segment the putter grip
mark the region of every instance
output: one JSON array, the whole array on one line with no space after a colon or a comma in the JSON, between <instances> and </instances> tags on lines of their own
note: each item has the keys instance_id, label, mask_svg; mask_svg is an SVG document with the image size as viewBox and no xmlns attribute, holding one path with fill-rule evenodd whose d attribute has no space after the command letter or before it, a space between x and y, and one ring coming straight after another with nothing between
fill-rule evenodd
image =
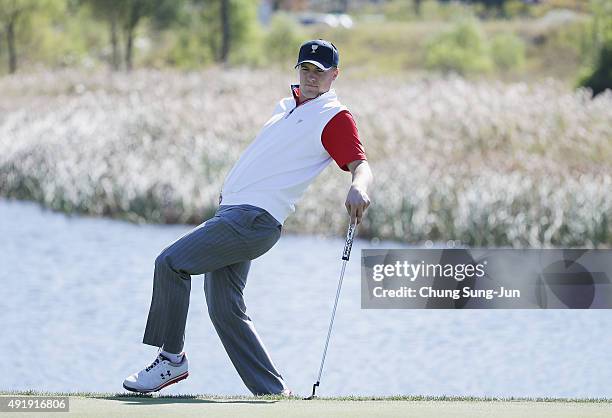
<instances>
[{"instance_id":1,"label":"putter grip","mask_svg":"<svg viewBox=\"0 0 612 418\"><path fill-rule=\"evenodd\" d=\"M353 238L356 226L356 224L350 224L347 232L346 241L342 256L342 260L349 260L351 250L353 242Z\"/></svg>"}]
</instances>

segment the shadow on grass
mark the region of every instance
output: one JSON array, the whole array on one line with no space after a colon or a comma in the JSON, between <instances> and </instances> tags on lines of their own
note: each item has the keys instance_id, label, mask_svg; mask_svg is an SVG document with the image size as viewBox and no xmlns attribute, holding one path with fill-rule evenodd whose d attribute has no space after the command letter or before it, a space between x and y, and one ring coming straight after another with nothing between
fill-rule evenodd
<instances>
[{"instance_id":1,"label":"shadow on grass","mask_svg":"<svg viewBox=\"0 0 612 418\"><path fill-rule=\"evenodd\" d=\"M148 405L171 404L193 403L210 404L275 404L278 400L252 399L228 399L222 400L204 399L199 396L195 395L163 396L156 396L148 394L118 394L114 396L93 396L97 399L116 401L120 401L127 405Z\"/></svg>"}]
</instances>

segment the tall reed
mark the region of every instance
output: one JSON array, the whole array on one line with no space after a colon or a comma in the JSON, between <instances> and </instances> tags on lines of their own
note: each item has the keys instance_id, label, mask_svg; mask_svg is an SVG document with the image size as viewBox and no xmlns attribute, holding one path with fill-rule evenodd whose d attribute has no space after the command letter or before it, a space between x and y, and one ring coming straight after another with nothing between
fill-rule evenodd
<instances>
[{"instance_id":1,"label":"tall reed","mask_svg":"<svg viewBox=\"0 0 612 418\"><path fill-rule=\"evenodd\" d=\"M612 240L612 93L601 94L592 101L585 90L570 91L553 80L534 85L467 81L460 78L402 80L352 80L339 78L334 88L355 117L376 180L371 189L372 203L359 235L412 242L459 240L466 245L610 247ZM288 95L293 74L234 69L214 69L196 73L145 70L127 74L87 73L67 70L0 78L0 196L37 201L48 207L67 212L119 217L135 221L199 223L214 213L223 178L262 125L279 98ZM308 190L285 229L302 233L341 233L348 221L343 203L352 177L332 164Z\"/></svg>"}]
</instances>

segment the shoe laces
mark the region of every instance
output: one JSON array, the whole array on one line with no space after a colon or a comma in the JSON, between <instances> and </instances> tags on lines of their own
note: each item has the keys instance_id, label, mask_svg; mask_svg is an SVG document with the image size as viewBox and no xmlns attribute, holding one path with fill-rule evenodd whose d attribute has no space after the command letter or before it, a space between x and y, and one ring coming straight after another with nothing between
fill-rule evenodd
<instances>
[{"instance_id":1,"label":"shoe laces","mask_svg":"<svg viewBox=\"0 0 612 418\"><path fill-rule=\"evenodd\" d=\"M147 367L146 367L145 371L148 372L156 366L161 362L163 357L161 353L161 346L158 350L158 355L156 359Z\"/></svg>"},{"instance_id":2,"label":"shoe laces","mask_svg":"<svg viewBox=\"0 0 612 418\"><path fill-rule=\"evenodd\" d=\"M148 372L149 371L160 363L161 359L161 356L158 356L151 365L150 365L144 370Z\"/></svg>"}]
</instances>

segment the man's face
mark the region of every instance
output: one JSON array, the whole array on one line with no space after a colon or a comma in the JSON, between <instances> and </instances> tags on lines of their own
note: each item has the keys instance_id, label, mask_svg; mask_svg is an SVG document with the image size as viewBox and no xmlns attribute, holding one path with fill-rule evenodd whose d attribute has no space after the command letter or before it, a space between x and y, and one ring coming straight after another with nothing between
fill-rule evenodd
<instances>
[{"instance_id":1,"label":"man's face","mask_svg":"<svg viewBox=\"0 0 612 418\"><path fill-rule=\"evenodd\" d=\"M315 65L310 63L302 63L298 68L299 75L300 93L301 96L307 99L315 98L321 94L327 92L331 87L331 85L336 78L339 72L338 68L333 67L326 71L322 70Z\"/></svg>"}]
</instances>

